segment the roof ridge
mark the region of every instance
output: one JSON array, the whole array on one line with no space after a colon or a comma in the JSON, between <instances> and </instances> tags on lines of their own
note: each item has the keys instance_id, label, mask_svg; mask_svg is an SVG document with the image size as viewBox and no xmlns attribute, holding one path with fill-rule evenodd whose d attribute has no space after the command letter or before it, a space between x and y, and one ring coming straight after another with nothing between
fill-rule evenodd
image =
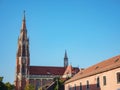
<instances>
[{"instance_id":1,"label":"roof ridge","mask_svg":"<svg viewBox=\"0 0 120 90\"><path fill-rule=\"evenodd\" d=\"M60 68L64 68L66 67L58 66L29 66L32 67L55 67L58 68L56 67Z\"/></svg>"}]
</instances>

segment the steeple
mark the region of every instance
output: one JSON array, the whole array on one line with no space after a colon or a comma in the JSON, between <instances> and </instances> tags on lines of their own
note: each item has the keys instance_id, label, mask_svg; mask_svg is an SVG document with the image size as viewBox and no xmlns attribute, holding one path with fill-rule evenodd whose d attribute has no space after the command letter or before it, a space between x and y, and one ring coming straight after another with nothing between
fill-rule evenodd
<instances>
[{"instance_id":1,"label":"steeple","mask_svg":"<svg viewBox=\"0 0 120 90\"><path fill-rule=\"evenodd\" d=\"M24 10L23 20L22 21L22 25L19 37L18 38L18 46L16 58L16 81L15 79L16 85L15 84L16 89L14 90L24 90L26 83L26 77L28 76L29 72L30 59L29 50L29 38L27 36L26 20L25 17L25 12Z\"/></svg>"},{"instance_id":2,"label":"steeple","mask_svg":"<svg viewBox=\"0 0 120 90\"><path fill-rule=\"evenodd\" d=\"M24 12L23 15L24 13L23 17L22 26L21 30L26 30L26 23L25 14L25 10Z\"/></svg>"},{"instance_id":3,"label":"steeple","mask_svg":"<svg viewBox=\"0 0 120 90\"><path fill-rule=\"evenodd\" d=\"M65 49L65 54L64 58L68 58L67 55L67 51Z\"/></svg>"},{"instance_id":4,"label":"steeple","mask_svg":"<svg viewBox=\"0 0 120 90\"><path fill-rule=\"evenodd\" d=\"M68 66L68 62L67 51L65 49L64 61L64 67L67 67Z\"/></svg>"},{"instance_id":5,"label":"steeple","mask_svg":"<svg viewBox=\"0 0 120 90\"><path fill-rule=\"evenodd\" d=\"M22 25L19 38L18 39L18 49L17 56L29 56L29 37L28 39L27 34L26 21L25 16L25 12L24 10L23 20L22 21Z\"/></svg>"}]
</instances>

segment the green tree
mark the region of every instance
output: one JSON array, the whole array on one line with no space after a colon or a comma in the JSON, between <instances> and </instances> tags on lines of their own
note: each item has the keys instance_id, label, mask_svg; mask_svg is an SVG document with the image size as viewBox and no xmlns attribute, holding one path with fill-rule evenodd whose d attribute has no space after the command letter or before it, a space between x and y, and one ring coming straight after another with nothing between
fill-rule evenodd
<instances>
[{"instance_id":1,"label":"green tree","mask_svg":"<svg viewBox=\"0 0 120 90\"><path fill-rule=\"evenodd\" d=\"M55 77L57 78L54 78L55 84L56 82L54 89L55 90L59 90L59 82L60 78L59 77Z\"/></svg>"},{"instance_id":2,"label":"green tree","mask_svg":"<svg viewBox=\"0 0 120 90\"><path fill-rule=\"evenodd\" d=\"M7 86L7 90L13 90L14 89L14 85L13 85L8 82L6 83L5 84L6 88Z\"/></svg>"},{"instance_id":3,"label":"green tree","mask_svg":"<svg viewBox=\"0 0 120 90\"><path fill-rule=\"evenodd\" d=\"M0 77L0 82L4 81L3 80L3 77Z\"/></svg>"},{"instance_id":4,"label":"green tree","mask_svg":"<svg viewBox=\"0 0 120 90\"><path fill-rule=\"evenodd\" d=\"M58 77L57 77L55 78L54 79L55 83L54 90L63 90L64 86L64 82L66 82Z\"/></svg>"},{"instance_id":5,"label":"green tree","mask_svg":"<svg viewBox=\"0 0 120 90\"><path fill-rule=\"evenodd\" d=\"M41 86L38 90L43 90Z\"/></svg>"},{"instance_id":6,"label":"green tree","mask_svg":"<svg viewBox=\"0 0 120 90\"><path fill-rule=\"evenodd\" d=\"M7 90L7 89L4 83L3 82L3 77L0 77L0 90Z\"/></svg>"},{"instance_id":7,"label":"green tree","mask_svg":"<svg viewBox=\"0 0 120 90\"><path fill-rule=\"evenodd\" d=\"M13 90L14 89L14 85L10 84L9 82L5 83L3 81L3 77L0 77L0 90Z\"/></svg>"},{"instance_id":8,"label":"green tree","mask_svg":"<svg viewBox=\"0 0 120 90\"><path fill-rule=\"evenodd\" d=\"M33 85L29 84L27 86L26 84L25 90L35 90L35 87Z\"/></svg>"}]
</instances>

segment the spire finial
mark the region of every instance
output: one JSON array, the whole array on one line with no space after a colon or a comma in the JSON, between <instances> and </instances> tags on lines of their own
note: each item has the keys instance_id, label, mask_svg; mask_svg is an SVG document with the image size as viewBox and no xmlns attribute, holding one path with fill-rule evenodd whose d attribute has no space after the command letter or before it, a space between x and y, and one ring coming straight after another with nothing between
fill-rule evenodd
<instances>
[{"instance_id":1,"label":"spire finial","mask_svg":"<svg viewBox=\"0 0 120 90\"><path fill-rule=\"evenodd\" d=\"M23 13L24 15L23 20L25 20L25 9Z\"/></svg>"},{"instance_id":2,"label":"spire finial","mask_svg":"<svg viewBox=\"0 0 120 90\"><path fill-rule=\"evenodd\" d=\"M67 55L67 51L65 49L65 54L64 58L68 58Z\"/></svg>"},{"instance_id":3,"label":"spire finial","mask_svg":"<svg viewBox=\"0 0 120 90\"><path fill-rule=\"evenodd\" d=\"M25 10L23 11L23 15L22 26L22 30L26 30L26 23L25 14Z\"/></svg>"}]
</instances>

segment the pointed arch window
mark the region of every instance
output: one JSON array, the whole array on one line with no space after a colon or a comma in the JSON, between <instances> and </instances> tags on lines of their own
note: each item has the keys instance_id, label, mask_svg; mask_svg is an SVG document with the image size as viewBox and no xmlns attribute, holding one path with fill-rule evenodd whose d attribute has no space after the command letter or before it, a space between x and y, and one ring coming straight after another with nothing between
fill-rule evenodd
<instances>
[{"instance_id":1,"label":"pointed arch window","mask_svg":"<svg viewBox=\"0 0 120 90\"><path fill-rule=\"evenodd\" d=\"M76 90L76 83L74 86L74 90Z\"/></svg>"},{"instance_id":2,"label":"pointed arch window","mask_svg":"<svg viewBox=\"0 0 120 90\"><path fill-rule=\"evenodd\" d=\"M90 86L89 88L89 81L87 80L86 90L89 90Z\"/></svg>"},{"instance_id":3,"label":"pointed arch window","mask_svg":"<svg viewBox=\"0 0 120 90\"><path fill-rule=\"evenodd\" d=\"M100 80L98 76L97 78L97 88L101 87L100 86Z\"/></svg>"},{"instance_id":4,"label":"pointed arch window","mask_svg":"<svg viewBox=\"0 0 120 90\"><path fill-rule=\"evenodd\" d=\"M26 54L25 50L26 51L25 49L25 45L23 45L22 50L22 56L25 56Z\"/></svg>"},{"instance_id":5,"label":"pointed arch window","mask_svg":"<svg viewBox=\"0 0 120 90\"><path fill-rule=\"evenodd\" d=\"M68 90L72 90L72 88L69 84L68 89Z\"/></svg>"},{"instance_id":6,"label":"pointed arch window","mask_svg":"<svg viewBox=\"0 0 120 90\"><path fill-rule=\"evenodd\" d=\"M82 83L80 81L80 90L82 90Z\"/></svg>"},{"instance_id":7,"label":"pointed arch window","mask_svg":"<svg viewBox=\"0 0 120 90\"><path fill-rule=\"evenodd\" d=\"M22 64L22 73L25 74L25 64Z\"/></svg>"}]
</instances>

